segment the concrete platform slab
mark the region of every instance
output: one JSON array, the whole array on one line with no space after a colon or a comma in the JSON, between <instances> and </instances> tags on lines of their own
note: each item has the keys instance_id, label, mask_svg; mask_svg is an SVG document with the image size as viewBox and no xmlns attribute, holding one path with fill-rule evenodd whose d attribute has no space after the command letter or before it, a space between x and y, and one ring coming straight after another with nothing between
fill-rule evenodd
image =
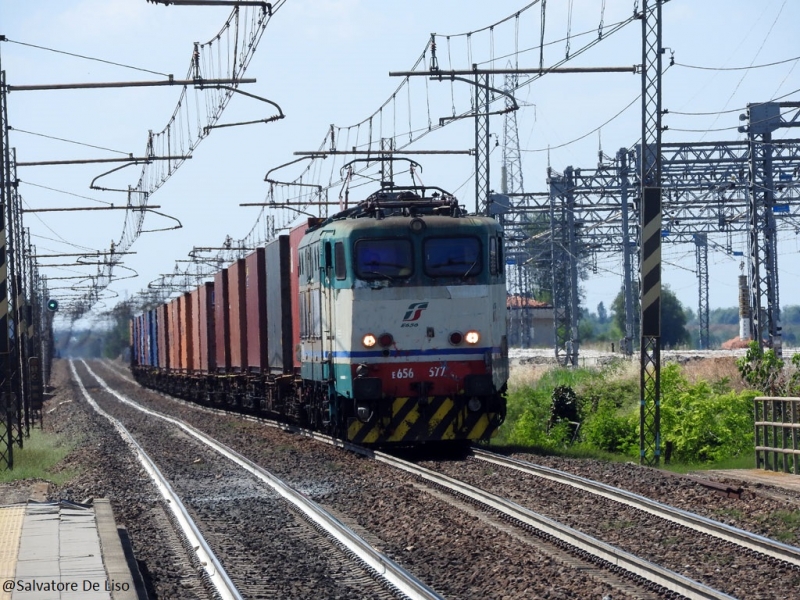
<instances>
[{"instance_id":1,"label":"concrete platform slab","mask_svg":"<svg viewBox=\"0 0 800 600\"><path fill-rule=\"evenodd\" d=\"M146 598L140 575L131 556L123 548L110 505L106 500L98 500L92 505L83 505L66 502L29 502L25 505L0 506L0 600L140 600Z\"/></svg>"}]
</instances>

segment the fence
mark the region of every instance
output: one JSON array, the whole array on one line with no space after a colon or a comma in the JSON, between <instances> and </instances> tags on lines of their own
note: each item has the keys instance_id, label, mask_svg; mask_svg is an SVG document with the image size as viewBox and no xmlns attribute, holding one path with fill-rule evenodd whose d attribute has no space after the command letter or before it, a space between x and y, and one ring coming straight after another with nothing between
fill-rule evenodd
<instances>
[{"instance_id":1,"label":"fence","mask_svg":"<svg viewBox=\"0 0 800 600\"><path fill-rule=\"evenodd\" d=\"M798 442L800 437L800 398L756 397L755 402L755 441L756 467L776 471L783 471L789 473L800 474L800 446Z\"/></svg>"}]
</instances>

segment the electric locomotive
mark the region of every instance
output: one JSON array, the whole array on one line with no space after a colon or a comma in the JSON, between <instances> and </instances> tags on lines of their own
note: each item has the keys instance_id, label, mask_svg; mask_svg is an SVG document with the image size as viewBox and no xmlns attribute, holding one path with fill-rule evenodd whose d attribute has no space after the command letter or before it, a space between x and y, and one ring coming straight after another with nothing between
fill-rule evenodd
<instances>
[{"instance_id":1,"label":"electric locomotive","mask_svg":"<svg viewBox=\"0 0 800 600\"><path fill-rule=\"evenodd\" d=\"M132 371L140 383L195 402L247 412L282 417L360 444L385 445L487 440L505 419L508 370L505 284L502 227L494 219L466 214L454 197L439 188L387 187L358 204L324 220L312 219L219 272L212 281L132 319Z\"/></svg>"},{"instance_id":2,"label":"electric locomotive","mask_svg":"<svg viewBox=\"0 0 800 600\"><path fill-rule=\"evenodd\" d=\"M477 440L490 438L504 419L508 361L502 228L493 218L466 215L453 197L439 189L413 187L378 192L360 204L309 228L298 245L299 339L300 372L303 385L316 391L310 395L312 421L320 428L332 422L345 438L361 444L411 443L447 440Z\"/></svg>"}]
</instances>

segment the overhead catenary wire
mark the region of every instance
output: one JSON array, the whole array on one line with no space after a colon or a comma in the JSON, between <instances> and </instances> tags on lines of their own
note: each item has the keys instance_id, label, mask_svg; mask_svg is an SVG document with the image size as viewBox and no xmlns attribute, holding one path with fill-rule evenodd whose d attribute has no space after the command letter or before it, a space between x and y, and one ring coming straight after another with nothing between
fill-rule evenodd
<instances>
[{"instance_id":1,"label":"overhead catenary wire","mask_svg":"<svg viewBox=\"0 0 800 600\"><path fill-rule=\"evenodd\" d=\"M93 61L133 70L169 77L170 75L160 72L143 68L89 56L69 52L30 43L23 42L6 38L4 41L11 43L33 48L55 53L74 57L86 60Z\"/></svg>"},{"instance_id":2,"label":"overhead catenary wire","mask_svg":"<svg viewBox=\"0 0 800 600\"><path fill-rule=\"evenodd\" d=\"M120 154L128 156L132 156L132 153L112 149L104 147L53 136L21 129L9 126L7 130L30 135L31 135L63 142L82 146L106 151Z\"/></svg>"}]
</instances>

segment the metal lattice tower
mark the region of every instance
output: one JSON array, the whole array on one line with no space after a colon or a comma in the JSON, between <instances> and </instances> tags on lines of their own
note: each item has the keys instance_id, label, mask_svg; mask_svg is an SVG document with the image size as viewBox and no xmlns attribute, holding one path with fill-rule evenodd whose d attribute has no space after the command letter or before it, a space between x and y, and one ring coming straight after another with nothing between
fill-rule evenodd
<instances>
[{"instance_id":1,"label":"metal lattice tower","mask_svg":"<svg viewBox=\"0 0 800 600\"><path fill-rule=\"evenodd\" d=\"M750 228L749 233L748 261L751 296L751 336L761 347L765 344L780 357L782 352L779 297L776 213L785 213L785 207L776 205L775 195L774 166L776 149L773 143L772 133L782 127L798 127L800 111L796 111L791 120L785 120L780 112L782 108L795 109L800 107L800 103L794 102L776 103L748 104L746 117L749 125L739 131L747 131L750 154L750 192L748 210Z\"/></svg>"},{"instance_id":2,"label":"metal lattice tower","mask_svg":"<svg viewBox=\"0 0 800 600\"><path fill-rule=\"evenodd\" d=\"M501 194L514 196L516 203L512 211L502 217L506 236L506 272L507 290L510 297L517 301L510 314L510 330L518 334L518 343L523 348L529 348L533 343L533 317L530 302L533 298L533 284L531 270L531 253L526 249L524 241L529 234L528 228L530 222L526 209L528 205L524 193L524 186L516 110L507 110L504 116L503 143L503 151L501 173ZM506 74L505 79L505 91L510 94L517 88L518 74ZM507 97L506 102L506 109L513 107L511 102Z\"/></svg>"},{"instance_id":3,"label":"metal lattice tower","mask_svg":"<svg viewBox=\"0 0 800 600\"><path fill-rule=\"evenodd\" d=\"M550 192L551 258L553 286L554 332L556 357L559 364L577 366L579 340L578 333L579 302L578 293L578 253L576 235L573 169L569 166L561 176L548 169L548 181Z\"/></svg>"},{"instance_id":4,"label":"metal lattice tower","mask_svg":"<svg viewBox=\"0 0 800 600\"><path fill-rule=\"evenodd\" d=\"M640 217L640 292L641 304L640 387L640 461L643 465L658 466L660 459L660 371L661 327L661 114L662 0L642 0L642 123L639 213Z\"/></svg>"},{"instance_id":5,"label":"metal lattice tower","mask_svg":"<svg viewBox=\"0 0 800 600\"><path fill-rule=\"evenodd\" d=\"M697 314L699 326L699 349L704 350L709 349L709 285L708 262L708 241L706 232L694 234L694 239L696 254L696 264L698 283L698 314Z\"/></svg>"},{"instance_id":6,"label":"metal lattice tower","mask_svg":"<svg viewBox=\"0 0 800 600\"><path fill-rule=\"evenodd\" d=\"M519 194L524 193L524 184L521 163L521 154L518 131L517 116L517 111L509 110L504 116L503 147L503 171L502 175L503 185L502 190L504 194ZM505 78L505 91L510 94L516 89L518 78L517 74L507 74ZM507 97L506 102L506 108L510 109L512 105Z\"/></svg>"},{"instance_id":7,"label":"metal lattice tower","mask_svg":"<svg viewBox=\"0 0 800 600\"><path fill-rule=\"evenodd\" d=\"M772 176L772 132L780 118L778 105L748 105L749 130L751 182L749 211L750 223L749 250L749 268L751 292L752 327L751 336L762 345L765 335L768 346L781 356L781 341L779 329L779 306L777 300L778 274L777 269L777 235L774 212L774 186Z\"/></svg>"},{"instance_id":8,"label":"metal lattice tower","mask_svg":"<svg viewBox=\"0 0 800 600\"><path fill-rule=\"evenodd\" d=\"M490 170L489 166L490 143L489 127L490 95L488 74L475 74L475 93L474 97L475 109L475 174L476 214L488 214L489 206Z\"/></svg>"},{"instance_id":9,"label":"metal lattice tower","mask_svg":"<svg viewBox=\"0 0 800 600\"><path fill-rule=\"evenodd\" d=\"M631 220L628 198L629 184L629 176L628 151L624 148L617 151L617 176L619 181L620 205L620 214L622 234L623 274L623 296L625 320L625 334L620 344L622 352L629 356L633 354L633 342L636 335L635 319L637 315L634 304L634 295L636 291L636 276L634 268L638 263L636 250L638 246L637 239L638 229L635 222Z\"/></svg>"}]
</instances>

